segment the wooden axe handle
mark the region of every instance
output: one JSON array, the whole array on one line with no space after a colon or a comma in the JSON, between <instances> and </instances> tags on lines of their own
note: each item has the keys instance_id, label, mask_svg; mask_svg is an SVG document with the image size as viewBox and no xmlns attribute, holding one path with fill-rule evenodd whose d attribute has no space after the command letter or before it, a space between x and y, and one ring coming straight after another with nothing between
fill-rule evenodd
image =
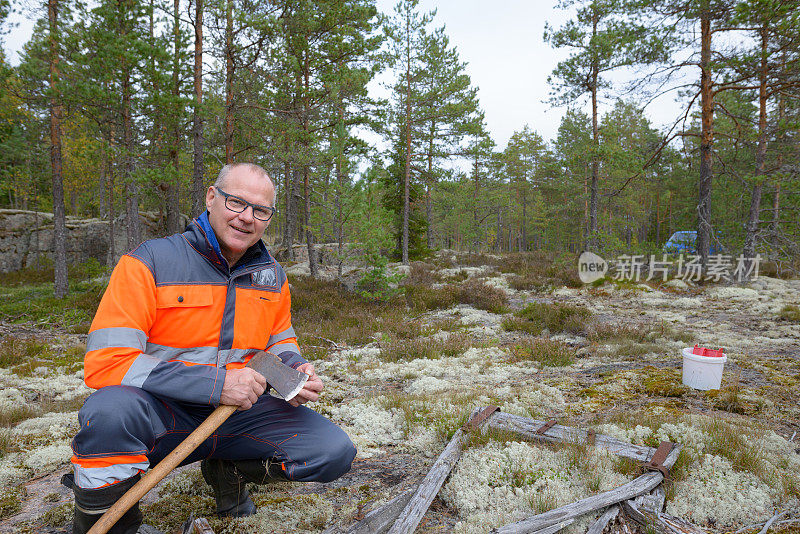
<instances>
[{"instance_id":1,"label":"wooden axe handle","mask_svg":"<svg viewBox=\"0 0 800 534\"><path fill-rule=\"evenodd\" d=\"M89 530L87 534L104 534L135 504L150 490L177 466L237 410L238 406L220 405L182 442L117 501Z\"/></svg>"}]
</instances>

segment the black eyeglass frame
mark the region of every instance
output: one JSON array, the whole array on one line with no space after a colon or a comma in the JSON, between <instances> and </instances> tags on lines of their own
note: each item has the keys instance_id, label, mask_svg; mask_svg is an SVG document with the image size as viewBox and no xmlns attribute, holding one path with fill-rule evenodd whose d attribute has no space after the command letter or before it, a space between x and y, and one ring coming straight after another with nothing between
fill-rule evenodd
<instances>
[{"instance_id":1,"label":"black eyeglass frame","mask_svg":"<svg viewBox=\"0 0 800 534\"><path fill-rule=\"evenodd\" d=\"M276 212L276 207L267 206L251 203L235 195L229 194L217 186L214 186L217 191L225 198L225 207L229 210L235 213L241 213L246 210L248 206L252 208L253 212L253 217L264 222L268 222ZM236 210L230 206L228 200L232 198L236 201L241 202L245 206L240 210ZM256 210L264 210L270 213L266 219L259 217Z\"/></svg>"}]
</instances>

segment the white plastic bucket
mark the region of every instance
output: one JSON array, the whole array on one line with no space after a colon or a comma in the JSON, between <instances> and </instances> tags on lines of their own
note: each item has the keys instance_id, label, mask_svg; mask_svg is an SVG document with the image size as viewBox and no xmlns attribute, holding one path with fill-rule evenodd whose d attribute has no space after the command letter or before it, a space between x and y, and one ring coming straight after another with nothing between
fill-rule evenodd
<instances>
[{"instance_id":1,"label":"white plastic bucket","mask_svg":"<svg viewBox=\"0 0 800 534\"><path fill-rule=\"evenodd\" d=\"M727 360L727 356L713 357L697 355L692 353L693 347L682 349L683 361L683 376L682 380L683 384L694 389L703 390L720 389L724 365Z\"/></svg>"}]
</instances>

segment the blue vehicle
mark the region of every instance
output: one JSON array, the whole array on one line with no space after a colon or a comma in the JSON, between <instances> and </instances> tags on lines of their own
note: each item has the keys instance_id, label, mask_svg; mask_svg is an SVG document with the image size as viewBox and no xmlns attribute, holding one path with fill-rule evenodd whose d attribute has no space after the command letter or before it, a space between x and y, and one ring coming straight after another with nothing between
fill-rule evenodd
<instances>
[{"instance_id":1,"label":"blue vehicle","mask_svg":"<svg viewBox=\"0 0 800 534\"><path fill-rule=\"evenodd\" d=\"M662 250L666 253L675 254L683 253L690 254L697 254L697 249L696 245L697 237L697 232L693 230L691 231L680 231L674 232L664 245ZM709 256L720 253L719 247L717 242L720 236L715 240L713 236L709 247Z\"/></svg>"}]
</instances>

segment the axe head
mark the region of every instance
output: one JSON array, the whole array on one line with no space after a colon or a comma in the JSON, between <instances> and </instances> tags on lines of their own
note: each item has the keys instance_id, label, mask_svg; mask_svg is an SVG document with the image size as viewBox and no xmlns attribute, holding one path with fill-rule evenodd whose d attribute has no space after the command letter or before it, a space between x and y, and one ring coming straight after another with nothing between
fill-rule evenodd
<instances>
[{"instance_id":1,"label":"axe head","mask_svg":"<svg viewBox=\"0 0 800 534\"><path fill-rule=\"evenodd\" d=\"M246 366L256 371L261 374L280 397L287 401L292 399L303 387L308 378L307 374L296 370L283 363L278 357L267 351L259 351L250 359Z\"/></svg>"}]
</instances>

